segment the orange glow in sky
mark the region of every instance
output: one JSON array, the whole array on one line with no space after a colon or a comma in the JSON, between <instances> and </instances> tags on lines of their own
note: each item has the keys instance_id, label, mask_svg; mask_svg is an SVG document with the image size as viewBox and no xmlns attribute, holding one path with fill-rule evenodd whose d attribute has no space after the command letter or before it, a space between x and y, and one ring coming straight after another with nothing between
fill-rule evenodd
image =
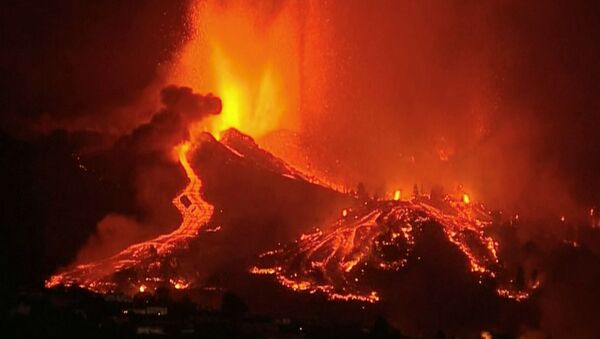
<instances>
[{"instance_id":1,"label":"orange glow in sky","mask_svg":"<svg viewBox=\"0 0 600 339\"><path fill-rule=\"evenodd\" d=\"M173 82L187 85L201 92L212 92L223 100L223 112L202 125L199 129L209 131L218 138L221 131L233 127L256 138L280 128L293 128L296 123L299 98L300 73L299 12L294 4L286 4L279 6L272 4L256 4L243 1L198 1L191 11L192 35L173 70Z\"/></svg>"}]
</instances>

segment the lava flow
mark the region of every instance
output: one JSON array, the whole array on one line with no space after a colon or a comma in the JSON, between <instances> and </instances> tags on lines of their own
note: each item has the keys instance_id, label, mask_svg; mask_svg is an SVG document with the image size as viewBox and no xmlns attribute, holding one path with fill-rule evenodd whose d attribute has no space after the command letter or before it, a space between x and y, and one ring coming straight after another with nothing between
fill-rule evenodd
<instances>
[{"instance_id":1,"label":"lava flow","mask_svg":"<svg viewBox=\"0 0 600 339\"><path fill-rule=\"evenodd\" d=\"M203 183L196 174L190 164L187 157L193 146L189 141L179 145L175 149L181 165L190 181L182 192L173 199L173 203L182 215L182 221L179 227L171 233L159 236L153 239L130 246L112 257L87 264L78 265L71 269L50 277L45 284L48 288L60 285L70 286L74 285L98 292L106 292L117 289L116 274L130 270L134 270L137 274L130 274L127 279L132 291L145 291L149 286L166 283L163 272L168 258L176 252L186 248L190 240L195 237L200 229L206 225L212 216L214 207L202 199L200 192ZM189 286L189 281L184 277L175 277L167 280L175 289L181 289ZM171 261L166 265L175 266L175 262Z\"/></svg>"},{"instance_id":2,"label":"lava flow","mask_svg":"<svg viewBox=\"0 0 600 339\"><path fill-rule=\"evenodd\" d=\"M260 255L261 264L250 269L250 273L274 275L280 284L295 291L322 292L331 300L354 300L373 303L380 300L382 294L374 288L378 283L371 277L388 272L399 272L410 264L420 262L422 253L415 253L415 248L431 239L428 230L441 230L449 243L461 252L479 285L486 279L494 280L502 268L497 253L498 244L485 230L492 224L483 205L464 201L447 196L439 207L434 207L430 198L422 196L408 201L368 201L361 210L353 212L344 211L341 218L326 231L318 229L309 234L303 234L300 239L286 246ZM519 301L528 297L530 292L497 280L497 286L506 286L497 290L497 295Z\"/></svg>"}]
</instances>

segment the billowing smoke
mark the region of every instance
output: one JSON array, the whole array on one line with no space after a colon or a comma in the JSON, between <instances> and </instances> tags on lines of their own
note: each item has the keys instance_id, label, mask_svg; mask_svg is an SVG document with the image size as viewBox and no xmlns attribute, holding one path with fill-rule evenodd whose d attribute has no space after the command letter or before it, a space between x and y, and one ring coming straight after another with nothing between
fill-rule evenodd
<instances>
[{"instance_id":1,"label":"billowing smoke","mask_svg":"<svg viewBox=\"0 0 600 339\"><path fill-rule=\"evenodd\" d=\"M127 215L111 212L100 221L95 232L80 251L77 261L81 262L109 256L134 243L145 240L162 233L178 225L180 216L170 202L176 194L185 184L178 161L173 155L174 147L190 138L189 127L209 116L219 114L222 107L221 100L211 94L203 95L196 93L189 87L168 86L162 89L160 95L163 108L151 117L150 121L137 127L130 133L121 137L111 149L100 155L102 162L110 162L109 170L115 180L131 184L134 201L134 213Z\"/></svg>"},{"instance_id":2,"label":"billowing smoke","mask_svg":"<svg viewBox=\"0 0 600 339\"><path fill-rule=\"evenodd\" d=\"M220 113L222 106L221 99L210 94L206 96L194 93L190 87L169 86L161 90L161 103L165 106L161 111L152 116L150 122L138 126L129 134L119 139L116 144L116 148L127 153L146 154L157 152L165 153L171 151L175 145L189 138L188 128L194 123L199 121L208 116Z\"/></svg>"},{"instance_id":3,"label":"billowing smoke","mask_svg":"<svg viewBox=\"0 0 600 339\"><path fill-rule=\"evenodd\" d=\"M131 217L118 214L108 214L99 222L95 231L80 250L75 261L79 263L86 263L101 259L107 258L122 250L132 243L139 242L150 237L144 232L148 232L148 227L138 223Z\"/></svg>"}]
</instances>

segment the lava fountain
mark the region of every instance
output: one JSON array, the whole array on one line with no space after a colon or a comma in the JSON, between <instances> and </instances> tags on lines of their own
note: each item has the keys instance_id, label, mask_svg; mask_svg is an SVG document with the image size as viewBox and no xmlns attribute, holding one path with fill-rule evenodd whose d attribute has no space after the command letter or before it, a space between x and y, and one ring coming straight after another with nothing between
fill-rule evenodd
<instances>
[{"instance_id":1,"label":"lava fountain","mask_svg":"<svg viewBox=\"0 0 600 339\"><path fill-rule=\"evenodd\" d=\"M136 278L128 279L134 291L167 281L157 271L164 260L179 249L186 247L188 243L211 218L214 207L201 198L202 183L188 162L187 155L193 147L193 141L202 132L208 132L219 138L221 131L234 127L254 137L259 137L277 129L295 127L300 99L302 52L304 42L301 38L306 12L297 4L251 4L241 1L222 2L218 1L197 1L192 4L189 11L190 35L189 40L172 65L168 79L171 83L183 83L201 92L216 92L223 103L220 114L210 119L190 123L187 127L191 141L187 141L176 147L179 160L189 180L189 185L172 201L182 216L182 223L174 232L129 247L112 257L91 263L79 265L50 277L46 282L47 287L61 285L75 285L95 291L104 292L118 288L112 276L116 273L134 269ZM190 284L179 276L169 280L175 288L179 289Z\"/></svg>"},{"instance_id":2,"label":"lava fountain","mask_svg":"<svg viewBox=\"0 0 600 339\"><path fill-rule=\"evenodd\" d=\"M180 53L178 60L173 67L170 81L176 83L184 83L200 91L212 91L217 93L225 103L221 115L196 127L197 131L209 131L218 138L221 131L232 127L254 137L259 137L280 128L293 128L297 123L301 89L302 47L302 31L304 11L300 10L300 4L269 2L258 4L241 1L198 1L191 7L189 20L191 24L191 34L188 42Z\"/></svg>"}]
</instances>

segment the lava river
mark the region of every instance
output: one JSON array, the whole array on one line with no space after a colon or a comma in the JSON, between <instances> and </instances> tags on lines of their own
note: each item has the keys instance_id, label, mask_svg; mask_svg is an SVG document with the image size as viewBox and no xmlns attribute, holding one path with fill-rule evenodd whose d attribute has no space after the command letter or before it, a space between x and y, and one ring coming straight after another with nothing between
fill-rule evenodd
<instances>
[{"instance_id":1,"label":"lava river","mask_svg":"<svg viewBox=\"0 0 600 339\"><path fill-rule=\"evenodd\" d=\"M213 214L214 207L201 198L202 181L196 174L188 161L187 155L193 148L192 143L186 142L177 146L176 150L180 163L190 181L182 192L173 199L173 203L182 215L182 221L179 227L171 233L159 236L153 239L130 246L112 257L86 264L79 265L50 277L44 285L49 288L60 285L70 286L74 285L98 292L106 292L117 289L117 283L114 278L114 274L134 269L139 274L131 275L127 278L131 291L144 291L150 286L164 283L164 265L169 263L168 258L177 251L184 250L189 243L208 222ZM178 289L188 287L189 281L182 277L171 277L168 282Z\"/></svg>"}]
</instances>

